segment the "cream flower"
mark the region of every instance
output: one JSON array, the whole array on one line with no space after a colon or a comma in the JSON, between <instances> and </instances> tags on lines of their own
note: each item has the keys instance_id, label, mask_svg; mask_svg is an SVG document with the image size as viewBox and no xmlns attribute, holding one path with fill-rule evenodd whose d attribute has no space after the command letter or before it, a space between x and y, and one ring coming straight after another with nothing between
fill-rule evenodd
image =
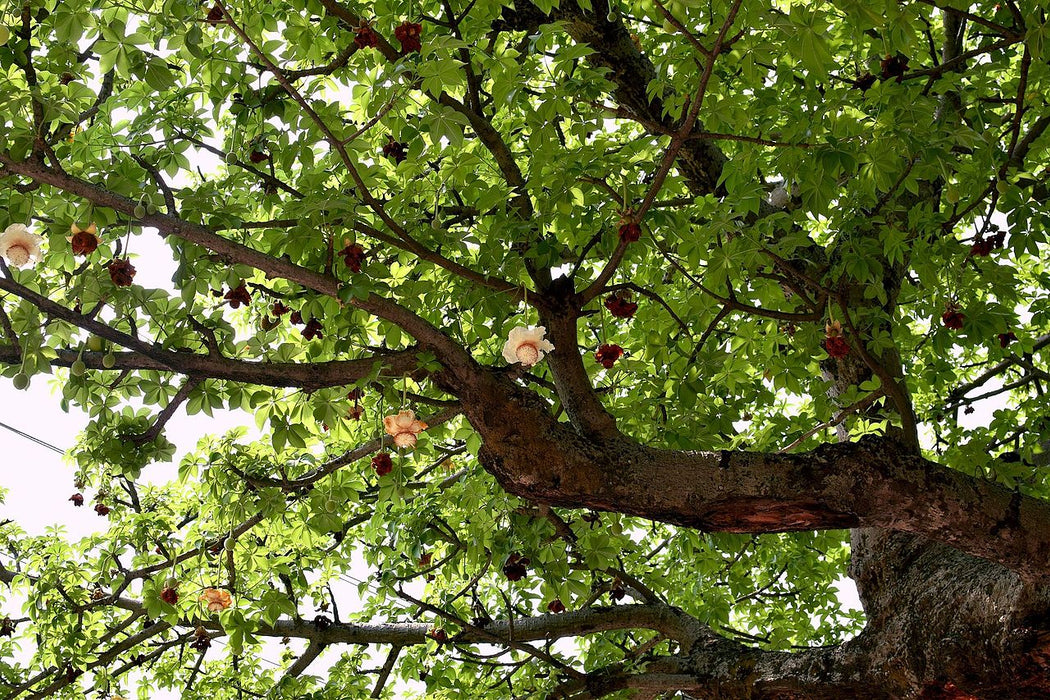
<instances>
[{"instance_id":1,"label":"cream flower","mask_svg":"<svg viewBox=\"0 0 1050 700\"><path fill-rule=\"evenodd\" d=\"M503 349L503 356L510 363L520 362L524 367L532 367L542 360L545 354L554 350L554 346L548 341L544 339L545 327L541 326L528 328L519 326L511 330Z\"/></svg>"},{"instance_id":2,"label":"cream flower","mask_svg":"<svg viewBox=\"0 0 1050 700\"><path fill-rule=\"evenodd\" d=\"M391 435L396 446L404 448L414 447L417 441L417 435L428 427L427 423L417 420L413 410L402 410L398 414L384 417L384 428L387 434Z\"/></svg>"},{"instance_id":3,"label":"cream flower","mask_svg":"<svg viewBox=\"0 0 1050 700\"><path fill-rule=\"evenodd\" d=\"M232 599L230 593L223 590L211 588L206 588L200 597L200 600L206 602L209 612L219 612L228 608L232 605Z\"/></svg>"},{"instance_id":4,"label":"cream flower","mask_svg":"<svg viewBox=\"0 0 1050 700\"><path fill-rule=\"evenodd\" d=\"M791 195L783 184L778 184L775 189L770 192L768 199L769 203L774 207L780 209L786 208L791 201Z\"/></svg>"},{"instance_id":5,"label":"cream flower","mask_svg":"<svg viewBox=\"0 0 1050 700\"><path fill-rule=\"evenodd\" d=\"M40 245L42 241L41 237L30 232L24 224L11 224L0 236L0 254L7 259L10 264L16 267L21 267L39 261L41 254Z\"/></svg>"}]
</instances>

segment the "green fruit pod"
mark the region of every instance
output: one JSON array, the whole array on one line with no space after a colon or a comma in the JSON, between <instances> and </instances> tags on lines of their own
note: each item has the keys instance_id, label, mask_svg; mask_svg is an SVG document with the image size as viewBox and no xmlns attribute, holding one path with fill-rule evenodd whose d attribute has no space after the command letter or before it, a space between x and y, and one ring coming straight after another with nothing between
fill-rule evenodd
<instances>
[{"instance_id":1,"label":"green fruit pod","mask_svg":"<svg viewBox=\"0 0 1050 700\"><path fill-rule=\"evenodd\" d=\"M107 354L103 356L102 363L103 367L107 369L112 369L116 363L116 359L112 352L107 352Z\"/></svg>"},{"instance_id":2,"label":"green fruit pod","mask_svg":"<svg viewBox=\"0 0 1050 700\"><path fill-rule=\"evenodd\" d=\"M26 390L30 384L30 378L24 373L19 371L13 378L13 384L16 389L21 390Z\"/></svg>"},{"instance_id":3,"label":"green fruit pod","mask_svg":"<svg viewBox=\"0 0 1050 700\"><path fill-rule=\"evenodd\" d=\"M139 204L134 207L133 214L135 218L140 219L144 218L147 214L147 209L143 204Z\"/></svg>"},{"instance_id":4,"label":"green fruit pod","mask_svg":"<svg viewBox=\"0 0 1050 700\"><path fill-rule=\"evenodd\" d=\"M11 35L10 30L5 26L0 25L0 45L6 44L9 39Z\"/></svg>"},{"instance_id":5,"label":"green fruit pod","mask_svg":"<svg viewBox=\"0 0 1050 700\"><path fill-rule=\"evenodd\" d=\"M86 371L86 364L80 359L78 359L71 364L70 369L72 375L79 377L84 375Z\"/></svg>"}]
</instances>

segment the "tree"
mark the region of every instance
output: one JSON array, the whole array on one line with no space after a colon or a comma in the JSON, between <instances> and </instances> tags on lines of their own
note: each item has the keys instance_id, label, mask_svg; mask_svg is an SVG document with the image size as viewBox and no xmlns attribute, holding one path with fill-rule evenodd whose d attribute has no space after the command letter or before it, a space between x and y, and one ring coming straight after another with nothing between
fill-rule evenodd
<instances>
[{"instance_id":1,"label":"tree","mask_svg":"<svg viewBox=\"0 0 1050 700\"><path fill-rule=\"evenodd\" d=\"M65 406L81 406L92 418L73 451L75 491L68 508L92 504L109 528L81 542L27 536L11 521L2 526L4 596L0 672L7 697L85 697L173 688L184 697L382 697L414 687L435 697L1045 697L1050 691L1050 489L1046 477L1050 270L1047 263L1047 3L982 1L959 8L945 1L802 3L568 0L388 3L155 0L5 3L0 23L1 362L16 389L54 374ZM221 407L252 413L261 434L204 437L171 483L152 483L150 466L173 456L164 426L177 411L208 415ZM135 264L158 236L175 257L172 281L136 275ZM858 586L864 616L841 609L836 585L847 573ZM993 395L1003 406L978 428L961 418ZM262 663L266 640L285 643L278 668Z\"/></svg>"}]
</instances>

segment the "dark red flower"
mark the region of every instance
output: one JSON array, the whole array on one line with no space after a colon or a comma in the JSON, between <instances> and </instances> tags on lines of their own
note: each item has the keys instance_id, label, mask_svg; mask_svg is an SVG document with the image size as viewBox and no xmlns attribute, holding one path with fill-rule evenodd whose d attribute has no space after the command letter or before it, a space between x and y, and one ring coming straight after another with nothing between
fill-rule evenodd
<instances>
[{"instance_id":1,"label":"dark red flower","mask_svg":"<svg viewBox=\"0 0 1050 700\"><path fill-rule=\"evenodd\" d=\"M72 502L74 506L79 507L83 506L85 501L84 496L80 493L74 493L68 500Z\"/></svg>"},{"instance_id":2,"label":"dark red flower","mask_svg":"<svg viewBox=\"0 0 1050 700\"><path fill-rule=\"evenodd\" d=\"M998 334L998 339L1000 343L1001 348L1006 348L1013 342L1017 341L1017 337L1014 332L1010 331Z\"/></svg>"},{"instance_id":3,"label":"dark red flower","mask_svg":"<svg viewBox=\"0 0 1050 700\"><path fill-rule=\"evenodd\" d=\"M249 159L251 163L256 164L264 162L271 158L270 154L260 149L256 149L258 150L253 150L250 154Z\"/></svg>"},{"instance_id":4,"label":"dark red flower","mask_svg":"<svg viewBox=\"0 0 1050 700\"><path fill-rule=\"evenodd\" d=\"M638 241L641 236L641 230L640 225L637 221L629 220L621 223L618 232L621 239L625 242L629 243Z\"/></svg>"},{"instance_id":5,"label":"dark red flower","mask_svg":"<svg viewBox=\"0 0 1050 700\"><path fill-rule=\"evenodd\" d=\"M60 80L60 84L67 85L75 80L76 76L72 73L66 72L61 75Z\"/></svg>"},{"instance_id":6,"label":"dark red flower","mask_svg":"<svg viewBox=\"0 0 1050 700\"><path fill-rule=\"evenodd\" d=\"M612 601L617 602L621 600L625 597L626 591L621 584L617 583L609 592L610 598Z\"/></svg>"},{"instance_id":7,"label":"dark red flower","mask_svg":"<svg viewBox=\"0 0 1050 700\"><path fill-rule=\"evenodd\" d=\"M565 612L566 608L562 601L559 599L554 599L548 603L547 608L549 612L557 614Z\"/></svg>"},{"instance_id":8,"label":"dark red flower","mask_svg":"<svg viewBox=\"0 0 1050 700\"><path fill-rule=\"evenodd\" d=\"M419 568L425 568L430 566L432 562L432 553L423 553L419 558L417 564Z\"/></svg>"},{"instance_id":9,"label":"dark red flower","mask_svg":"<svg viewBox=\"0 0 1050 700\"><path fill-rule=\"evenodd\" d=\"M94 252L97 248L99 244L99 238L89 230L78 230L70 239L72 251L76 256L85 256Z\"/></svg>"},{"instance_id":10,"label":"dark red flower","mask_svg":"<svg viewBox=\"0 0 1050 700\"><path fill-rule=\"evenodd\" d=\"M513 553L508 558L501 569L509 581L518 581L524 578L528 572L528 567L532 561L527 557L523 557L517 553Z\"/></svg>"},{"instance_id":11,"label":"dark red flower","mask_svg":"<svg viewBox=\"0 0 1050 700\"><path fill-rule=\"evenodd\" d=\"M630 292L624 291L618 291L606 297L604 305L614 317L621 318L630 318L634 315L638 308L638 304L631 301L631 297Z\"/></svg>"},{"instance_id":12,"label":"dark red flower","mask_svg":"<svg viewBox=\"0 0 1050 700\"><path fill-rule=\"evenodd\" d=\"M222 7L217 2L209 11L206 17L206 21L211 24L217 24L223 21L224 15Z\"/></svg>"},{"instance_id":13,"label":"dark red flower","mask_svg":"<svg viewBox=\"0 0 1050 700\"><path fill-rule=\"evenodd\" d=\"M248 305L252 299L244 281L243 280L236 288L232 288L224 295L224 299L230 304L231 308L236 309L242 305Z\"/></svg>"},{"instance_id":14,"label":"dark red flower","mask_svg":"<svg viewBox=\"0 0 1050 700\"><path fill-rule=\"evenodd\" d=\"M970 249L970 256L977 257L989 256L993 249L993 241L982 237L975 240Z\"/></svg>"},{"instance_id":15,"label":"dark red flower","mask_svg":"<svg viewBox=\"0 0 1050 700\"><path fill-rule=\"evenodd\" d=\"M876 77L869 72L866 72L862 75L858 76L854 82L854 86L864 92L873 86L876 81Z\"/></svg>"},{"instance_id":16,"label":"dark red flower","mask_svg":"<svg viewBox=\"0 0 1050 700\"><path fill-rule=\"evenodd\" d=\"M363 389L355 387L349 391L347 395L347 399L356 402L360 401L363 396Z\"/></svg>"},{"instance_id":17,"label":"dark red flower","mask_svg":"<svg viewBox=\"0 0 1050 700\"><path fill-rule=\"evenodd\" d=\"M364 408L358 404L355 404L348 412L347 417L353 420L360 420L364 412Z\"/></svg>"},{"instance_id":18,"label":"dark red flower","mask_svg":"<svg viewBox=\"0 0 1050 700\"><path fill-rule=\"evenodd\" d=\"M302 316L300 311L296 310L291 313L290 318L291 323L298 325L300 325L304 323Z\"/></svg>"},{"instance_id":19,"label":"dark red flower","mask_svg":"<svg viewBox=\"0 0 1050 700\"><path fill-rule=\"evenodd\" d=\"M941 316L942 322L945 327L954 330L958 330L962 329L966 315L959 311L957 306L953 304L949 306L947 310Z\"/></svg>"},{"instance_id":20,"label":"dark red flower","mask_svg":"<svg viewBox=\"0 0 1050 700\"><path fill-rule=\"evenodd\" d=\"M615 344L602 344L595 354L595 360L606 369L611 369L615 363L624 353L623 348Z\"/></svg>"},{"instance_id":21,"label":"dark red flower","mask_svg":"<svg viewBox=\"0 0 1050 700\"><path fill-rule=\"evenodd\" d=\"M103 503L100 502L95 505L94 509L96 513L100 516L104 516L108 515L111 511L111 509Z\"/></svg>"},{"instance_id":22,"label":"dark red flower","mask_svg":"<svg viewBox=\"0 0 1050 700\"><path fill-rule=\"evenodd\" d=\"M850 351L850 344L841 336L835 336L826 338L824 342L824 347L828 355L833 358L842 358L847 356Z\"/></svg>"},{"instance_id":23,"label":"dark red flower","mask_svg":"<svg viewBox=\"0 0 1050 700\"><path fill-rule=\"evenodd\" d=\"M359 50L367 48L376 48L379 44L379 38L376 32L367 24L363 24L355 30L355 36L354 41L355 45Z\"/></svg>"},{"instance_id":24,"label":"dark red flower","mask_svg":"<svg viewBox=\"0 0 1050 700\"><path fill-rule=\"evenodd\" d=\"M161 591L159 595L160 599L171 605L175 605L179 599L179 595L175 587L165 586Z\"/></svg>"},{"instance_id":25,"label":"dark red flower","mask_svg":"<svg viewBox=\"0 0 1050 700\"><path fill-rule=\"evenodd\" d=\"M421 25L417 23L412 23L405 21L400 26L395 29L395 36L401 44L401 50L404 55L413 51L417 52L421 50Z\"/></svg>"},{"instance_id":26,"label":"dark red flower","mask_svg":"<svg viewBox=\"0 0 1050 700\"><path fill-rule=\"evenodd\" d=\"M444 629L439 628L435 628L428 632L428 636L433 639L439 643L448 643L448 636Z\"/></svg>"},{"instance_id":27,"label":"dark red flower","mask_svg":"<svg viewBox=\"0 0 1050 700\"><path fill-rule=\"evenodd\" d=\"M395 141L392 135L382 149L383 155L393 160L399 164L407 158L407 143Z\"/></svg>"},{"instance_id":28,"label":"dark red flower","mask_svg":"<svg viewBox=\"0 0 1050 700\"><path fill-rule=\"evenodd\" d=\"M277 301L272 304L270 309L270 313L275 317L279 317L286 313L290 311L289 307L285 306L281 301Z\"/></svg>"},{"instance_id":29,"label":"dark red flower","mask_svg":"<svg viewBox=\"0 0 1050 700\"><path fill-rule=\"evenodd\" d=\"M4 617L2 621L0 621L0 636L12 637L16 628L15 623L8 617Z\"/></svg>"},{"instance_id":30,"label":"dark red flower","mask_svg":"<svg viewBox=\"0 0 1050 700\"><path fill-rule=\"evenodd\" d=\"M384 476L392 472L393 468L393 464L390 454L385 452L380 452L372 458L371 465L378 476Z\"/></svg>"},{"instance_id":31,"label":"dark red flower","mask_svg":"<svg viewBox=\"0 0 1050 700\"><path fill-rule=\"evenodd\" d=\"M203 627L198 627L195 632L194 640L190 645L190 647L203 654L210 646L211 637Z\"/></svg>"},{"instance_id":32,"label":"dark red flower","mask_svg":"<svg viewBox=\"0 0 1050 700\"><path fill-rule=\"evenodd\" d=\"M112 282L119 287L127 287L131 285L136 273L136 269L127 258L111 260L107 266Z\"/></svg>"},{"instance_id":33,"label":"dark red flower","mask_svg":"<svg viewBox=\"0 0 1050 700\"><path fill-rule=\"evenodd\" d=\"M880 62L881 74L881 79L886 80L894 77L898 83L902 82L903 77L908 69L908 58L898 54L893 56L888 55Z\"/></svg>"},{"instance_id":34,"label":"dark red flower","mask_svg":"<svg viewBox=\"0 0 1050 700\"><path fill-rule=\"evenodd\" d=\"M323 339L323 327L320 321L312 317L301 331L304 338L308 340L319 339Z\"/></svg>"},{"instance_id":35,"label":"dark red flower","mask_svg":"<svg viewBox=\"0 0 1050 700\"><path fill-rule=\"evenodd\" d=\"M359 243L351 243L338 252L338 255L342 256L346 265L352 272L357 273L361 272L361 265L365 256L364 248Z\"/></svg>"}]
</instances>

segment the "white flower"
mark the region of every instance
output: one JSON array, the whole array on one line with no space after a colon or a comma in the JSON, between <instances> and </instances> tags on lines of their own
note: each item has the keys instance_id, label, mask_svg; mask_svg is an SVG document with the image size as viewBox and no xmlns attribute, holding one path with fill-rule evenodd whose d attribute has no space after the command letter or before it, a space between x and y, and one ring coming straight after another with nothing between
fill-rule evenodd
<instances>
[{"instance_id":1,"label":"white flower","mask_svg":"<svg viewBox=\"0 0 1050 700\"><path fill-rule=\"evenodd\" d=\"M396 447L407 448L414 447L417 441L417 435L428 427L427 423L417 420L413 410L402 410L396 415L385 416L383 420L385 431L392 436Z\"/></svg>"},{"instance_id":2,"label":"white flower","mask_svg":"<svg viewBox=\"0 0 1050 700\"><path fill-rule=\"evenodd\" d=\"M0 236L0 254L7 259L10 264L16 267L21 267L39 260L41 256L40 245L43 239L39 236L30 232L24 224L11 224Z\"/></svg>"},{"instance_id":3,"label":"white flower","mask_svg":"<svg viewBox=\"0 0 1050 700\"><path fill-rule=\"evenodd\" d=\"M532 367L542 360L545 353L549 353L555 349L551 342L544 340L545 326L524 328L520 326L510 330L508 339L503 348L503 356L510 363L520 362L524 367Z\"/></svg>"},{"instance_id":4,"label":"white flower","mask_svg":"<svg viewBox=\"0 0 1050 700\"><path fill-rule=\"evenodd\" d=\"M779 209L785 208L791 202L791 196L783 184L779 184L769 195L768 200L771 205Z\"/></svg>"}]
</instances>

